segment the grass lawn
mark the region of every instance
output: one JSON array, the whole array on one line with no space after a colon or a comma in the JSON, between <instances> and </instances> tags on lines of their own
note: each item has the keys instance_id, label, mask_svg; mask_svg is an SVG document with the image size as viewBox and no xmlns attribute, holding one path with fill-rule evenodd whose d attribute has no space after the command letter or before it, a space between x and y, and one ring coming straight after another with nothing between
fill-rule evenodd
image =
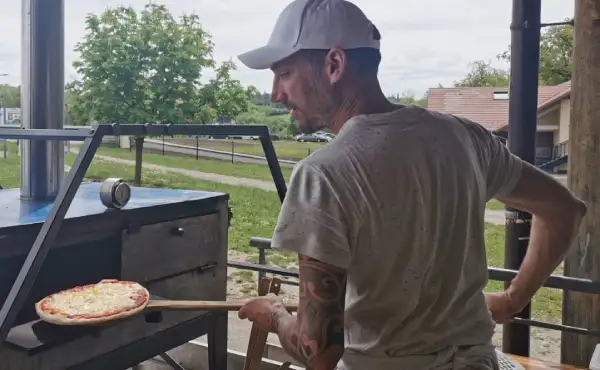
<instances>
[{"instance_id":1,"label":"grass lawn","mask_svg":"<svg viewBox=\"0 0 600 370\"><path fill-rule=\"evenodd\" d=\"M213 191L229 193L234 214L232 225L229 235L229 248L237 251L250 252L249 241L252 236L270 237L274 228L280 205L277 193L252 188L236 187L200 180L177 174L159 172L143 169L142 181L145 187L161 187L168 188ZM98 160L94 160L86 175L86 179L102 181L110 177L120 177L132 184L134 175L134 166L124 166ZM18 187L20 182L20 159L14 152L14 146L7 159L3 159L0 152L0 184L5 188ZM75 159L75 154L67 154L66 163L71 163Z\"/></svg>"},{"instance_id":2,"label":"grass lawn","mask_svg":"<svg viewBox=\"0 0 600 370\"><path fill-rule=\"evenodd\" d=\"M163 155L159 153L144 152L143 157L143 162L169 167L177 168L181 168L209 173L225 175L236 177L257 179L272 182L272 177L268 166L259 164L237 163L232 163L228 161L213 159L200 158L197 160L193 157L184 155L170 154ZM113 147L100 147L97 153L101 155L131 160L135 160L135 151ZM291 168L282 167L282 172L287 183L291 174Z\"/></svg>"},{"instance_id":3,"label":"grass lawn","mask_svg":"<svg viewBox=\"0 0 600 370\"><path fill-rule=\"evenodd\" d=\"M233 150L235 153L255 155L260 156L264 156L264 152L259 140L233 140L215 139L211 140L205 139L199 139L199 147L204 148L228 152L232 152L232 140L233 142ZM273 142L278 159L299 160L306 157L315 150L326 144L324 143L302 143L290 140L278 140ZM165 139L165 141L169 141L174 143L196 147L196 139Z\"/></svg>"},{"instance_id":4,"label":"grass lawn","mask_svg":"<svg viewBox=\"0 0 600 370\"><path fill-rule=\"evenodd\" d=\"M542 288L534 298L532 305L532 318L556 323L560 323L562 310L562 291L556 289ZM505 227L501 225L496 225L486 224L486 239L488 262L489 266L498 267L503 267L504 259ZM490 281L485 291L501 291L503 288L503 282ZM555 273L562 274L560 267Z\"/></svg>"},{"instance_id":5,"label":"grass lawn","mask_svg":"<svg viewBox=\"0 0 600 370\"><path fill-rule=\"evenodd\" d=\"M199 180L177 174L159 172L143 169L143 181L146 187L162 187L180 189L194 189L210 191L226 192L230 194L234 215L229 235L229 250L243 252L249 255L248 259L255 262L258 254L248 246L249 241L252 236L270 237L274 228L280 205L276 192L270 192L252 188L236 187ZM538 319L554 322L560 321L562 295L560 291L552 289L542 289L534 299L533 306L533 316ZM103 180L109 177L120 177L128 181L132 181L133 175L133 167L117 165L99 160L94 160L86 176L87 180ZM486 238L489 266L502 266L504 259L504 226L491 225L486 226ZM0 184L6 188L19 186L20 173L19 168L19 157L14 153L14 146L7 159L0 158ZM286 267L294 266L296 258L290 255L273 252L268 255L268 263ZM490 282L486 291L497 291L502 289L502 284L498 282ZM67 163L71 163L75 157L72 153L66 156Z\"/></svg>"},{"instance_id":6,"label":"grass lawn","mask_svg":"<svg viewBox=\"0 0 600 370\"><path fill-rule=\"evenodd\" d=\"M149 152L144 152L143 157L144 163L148 163L170 167L187 169L230 176L263 180L268 181L272 181L272 177L267 166L263 165L242 163L233 163L221 160L201 158L197 160L193 157L170 153L165 155ZM135 152L124 149L113 147L100 147L97 154L124 159L135 160ZM492 200L487 204L486 208L492 210L504 210L504 205L496 200ZM282 167L282 172L287 183L291 174L291 168ZM298 144L314 144L312 143L295 143ZM212 140L214 142L223 140ZM206 141L211 142L211 140L205 140Z\"/></svg>"},{"instance_id":7,"label":"grass lawn","mask_svg":"<svg viewBox=\"0 0 600 370\"><path fill-rule=\"evenodd\" d=\"M486 208L492 210L504 210L505 207L504 204L496 200L492 200L487 203Z\"/></svg>"}]
</instances>

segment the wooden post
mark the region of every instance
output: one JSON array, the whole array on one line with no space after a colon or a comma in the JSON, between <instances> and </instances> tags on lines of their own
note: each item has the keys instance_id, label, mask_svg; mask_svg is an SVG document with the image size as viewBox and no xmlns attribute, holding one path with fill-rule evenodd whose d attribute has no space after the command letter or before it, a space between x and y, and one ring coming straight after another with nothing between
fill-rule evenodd
<instances>
[{"instance_id":1,"label":"wooden post","mask_svg":"<svg viewBox=\"0 0 600 370\"><path fill-rule=\"evenodd\" d=\"M580 230L574 249L565 262L565 275L596 280L600 280L600 0L575 0L575 14L573 68L571 99L571 115L569 137L569 158L568 181L569 187L583 200L588 204L588 213ZM577 326L592 329L600 329L600 295L583 294L565 291L563 305L563 321L565 325ZM588 366L595 345L599 342L599 338L563 333L561 347L561 362L578 366Z\"/></svg>"}]
</instances>

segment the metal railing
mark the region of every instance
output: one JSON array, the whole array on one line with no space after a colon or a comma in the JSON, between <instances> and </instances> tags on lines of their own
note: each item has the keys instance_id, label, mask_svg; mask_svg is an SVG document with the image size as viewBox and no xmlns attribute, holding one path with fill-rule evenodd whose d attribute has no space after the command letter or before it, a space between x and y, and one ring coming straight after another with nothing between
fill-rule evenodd
<instances>
[{"instance_id":1,"label":"metal railing","mask_svg":"<svg viewBox=\"0 0 600 370\"><path fill-rule=\"evenodd\" d=\"M566 141L561 142L553 147L552 158L553 160L561 158L567 156L569 152L569 140L564 140Z\"/></svg>"},{"instance_id":2,"label":"metal railing","mask_svg":"<svg viewBox=\"0 0 600 370\"><path fill-rule=\"evenodd\" d=\"M258 273L259 281L264 275L268 273L285 277L299 279L299 271L295 269L288 269L275 266L269 266L267 263L267 255L266 251L271 249L271 239L265 238L253 237L250 241L250 246L258 249L259 258L258 263L254 263L238 261L228 261L228 266L240 269L255 271ZM553 275L545 282L544 287L576 292L595 294L600 294L600 281L555 275ZM542 328L577 334L600 337L600 330L592 330L584 328L552 323L542 321L515 317L511 323L521 325ZM516 275L517 271L501 268L489 267L488 272L489 280L505 282L510 282ZM298 281L286 279L282 283L298 286Z\"/></svg>"}]
</instances>

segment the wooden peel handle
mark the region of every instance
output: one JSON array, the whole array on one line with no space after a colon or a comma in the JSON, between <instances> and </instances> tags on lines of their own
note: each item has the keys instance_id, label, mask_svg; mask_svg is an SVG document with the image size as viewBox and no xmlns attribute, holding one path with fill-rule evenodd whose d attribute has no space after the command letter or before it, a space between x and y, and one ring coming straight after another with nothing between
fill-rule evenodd
<instances>
[{"instance_id":1,"label":"wooden peel handle","mask_svg":"<svg viewBox=\"0 0 600 370\"><path fill-rule=\"evenodd\" d=\"M239 311L246 302L220 301L194 301L172 300L155 300L149 302L146 308L150 310L196 310ZM290 312L297 312L297 305L286 304L285 307Z\"/></svg>"}]
</instances>

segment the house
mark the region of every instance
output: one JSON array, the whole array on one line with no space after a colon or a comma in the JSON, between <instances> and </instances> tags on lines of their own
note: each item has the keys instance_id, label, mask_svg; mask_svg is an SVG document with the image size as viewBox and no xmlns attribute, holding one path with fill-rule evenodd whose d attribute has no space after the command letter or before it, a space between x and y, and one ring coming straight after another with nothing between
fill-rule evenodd
<instances>
[{"instance_id":1,"label":"house","mask_svg":"<svg viewBox=\"0 0 600 370\"><path fill-rule=\"evenodd\" d=\"M0 124L20 124L20 117L21 115L20 108L0 108ZM4 119L6 119L6 122L4 122Z\"/></svg>"},{"instance_id":2,"label":"house","mask_svg":"<svg viewBox=\"0 0 600 370\"><path fill-rule=\"evenodd\" d=\"M468 88L433 88L428 90L428 105L429 109L466 118L478 123L485 127L499 136L508 138L509 88L473 87ZM570 115L570 99L571 83L570 81L554 86L540 86L538 92L538 112L536 150L536 165L555 172L565 172L568 155L568 142Z\"/></svg>"}]
</instances>

